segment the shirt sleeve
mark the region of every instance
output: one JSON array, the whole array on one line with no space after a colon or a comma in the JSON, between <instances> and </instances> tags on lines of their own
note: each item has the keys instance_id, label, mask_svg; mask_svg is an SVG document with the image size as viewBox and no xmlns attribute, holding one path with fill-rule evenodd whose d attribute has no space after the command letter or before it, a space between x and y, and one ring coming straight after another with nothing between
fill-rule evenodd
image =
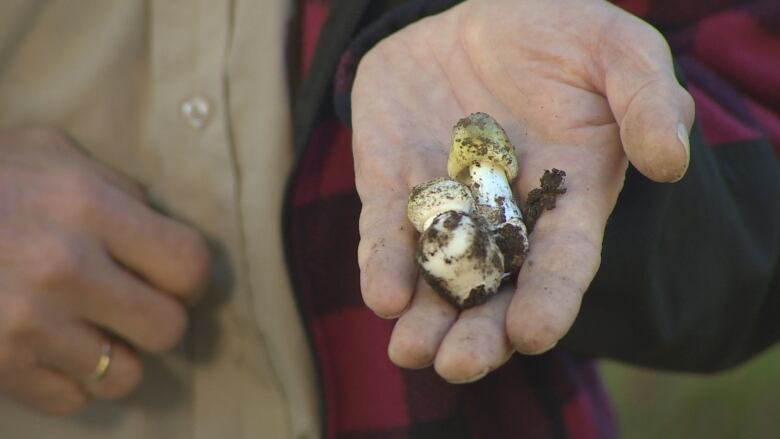
<instances>
[{"instance_id":1,"label":"shirt sleeve","mask_svg":"<svg viewBox=\"0 0 780 439\"><path fill-rule=\"evenodd\" d=\"M685 178L676 184L652 183L633 168L629 169L624 188L606 227L601 267L585 296L581 311L572 329L562 344L572 350L590 355L606 357L644 366L687 371L714 371L738 364L774 343L780 335L780 228L780 164L769 141L761 140L728 143L712 147L705 144L698 129L693 129L691 165Z\"/></svg>"}]
</instances>

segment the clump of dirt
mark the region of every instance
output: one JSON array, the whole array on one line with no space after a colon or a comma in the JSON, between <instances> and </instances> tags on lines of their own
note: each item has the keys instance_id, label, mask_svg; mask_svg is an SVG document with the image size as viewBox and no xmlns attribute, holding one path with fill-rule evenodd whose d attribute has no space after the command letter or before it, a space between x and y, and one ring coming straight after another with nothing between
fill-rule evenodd
<instances>
[{"instance_id":1,"label":"clump of dirt","mask_svg":"<svg viewBox=\"0 0 780 439\"><path fill-rule=\"evenodd\" d=\"M565 171L553 168L552 170L545 170L543 175L540 179L540 187L532 190L528 194L525 205L521 207L523 215L523 220L529 234L533 229L538 219L544 210L550 210L555 208L557 196L566 193L566 188L563 186L566 174Z\"/></svg>"},{"instance_id":2,"label":"clump of dirt","mask_svg":"<svg viewBox=\"0 0 780 439\"><path fill-rule=\"evenodd\" d=\"M513 224L505 224L494 232L494 237L495 241L505 258L504 263L504 272L514 272L518 270L522 263L526 253L527 244L525 236L517 226ZM506 256L511 254L511 257Z\"/></svg>"}]
</instances>

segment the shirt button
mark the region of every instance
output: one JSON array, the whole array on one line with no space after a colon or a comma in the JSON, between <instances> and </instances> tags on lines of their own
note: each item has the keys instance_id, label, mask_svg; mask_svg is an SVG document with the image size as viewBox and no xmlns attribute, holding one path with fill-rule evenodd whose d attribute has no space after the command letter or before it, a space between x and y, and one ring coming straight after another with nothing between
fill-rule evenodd
<instances>
[{"instance_id":1,"label":"shirt button","mask_svg":"<svg viewBox=\"0 0 780 439\"><path fill-rule=\"evenodd\" d=\"M193 128L198 129L203 128L208 122L212 113L212 105L208 99L202 96L193 96L182 102L180 110L185 119Z\"/></svg>"}]
</instances>

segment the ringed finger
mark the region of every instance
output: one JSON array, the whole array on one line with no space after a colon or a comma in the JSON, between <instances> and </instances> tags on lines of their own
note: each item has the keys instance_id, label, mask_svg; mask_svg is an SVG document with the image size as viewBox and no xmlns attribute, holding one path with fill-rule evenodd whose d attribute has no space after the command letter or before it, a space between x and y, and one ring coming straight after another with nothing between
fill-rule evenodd
<instances>
[{"instance_id":1,"label":"ringed finger","mask_svg":"<svg viewBox=\"0 0 780 439\"><path fill-rule=\"evenodd\" d=\"M139 278L116 264L106 255L101 255L92 265L93 269L74 288L81 288L83 298L76 312L88 322L113 333L140 349L150 352L164 352L174 347L180 340L186 330L187 316L183 305L169 295L149 285Z\"/></svg>"},{"instance_id":2,"label":"ringed finger","mask_svg":"<svg viewBox=\"0 0 780 439\"><path fill-rule=\"evenodd\" d=\"M82 383L83 387L91 396L101 399L117 399L128 395L139 385L142 375L142 364L136 353L122 342L111 337L86 323L78 322L65 325L60 325L52 338L43 346L39 355L40 361L50 368L58 370ZM96 376L99 367L104 367L104 374L100 377ZM105 355L106 365L99 364Z\"/></svg>"}]
</instances>

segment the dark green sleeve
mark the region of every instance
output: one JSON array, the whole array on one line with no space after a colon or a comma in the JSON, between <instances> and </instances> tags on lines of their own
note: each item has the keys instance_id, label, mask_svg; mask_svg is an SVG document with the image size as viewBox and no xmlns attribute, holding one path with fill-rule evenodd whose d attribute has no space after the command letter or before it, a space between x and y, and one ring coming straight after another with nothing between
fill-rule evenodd
<instances>
[{"instance_id":1,"label":"dark green sleeve","mask_svg":"<svg viewBox=\"0 0 780 439\"><path fill-rule=\"evenodd\" d=\"M572 350L589 355L607 357L645 366L690 371L713 371L735 365L773 344L780 336L780 162L768 141L738 142L711 147L705 144L695 126L692 138L691 165L685 178L677 184L662 184L651 182L634 169L629 169L624 189L606 228L601 267L585 296L580 315L562 344Z\"/></svg>"}]
</instances>

